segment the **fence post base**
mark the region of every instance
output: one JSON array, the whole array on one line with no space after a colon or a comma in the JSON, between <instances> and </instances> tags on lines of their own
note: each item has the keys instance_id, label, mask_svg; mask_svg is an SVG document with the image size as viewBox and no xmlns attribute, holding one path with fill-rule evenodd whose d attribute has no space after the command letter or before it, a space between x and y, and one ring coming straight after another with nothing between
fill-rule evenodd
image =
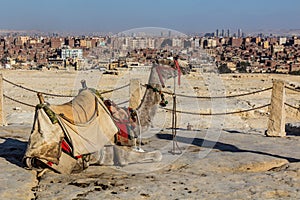
<instances>
[{"instance_id":1,"label":"fence post base","mask_svg":"<svg viewBox=\"0 0 300 200\"><path fill-rule=\"evenodd\" d=\"M285 85L284 81L280 80L274 80L273 83L272 95L271 99L270 114L268 122L268 128L266 132L267 137L268 136L273 136L282 137L286 136L285 127L285 121L286 117L285 108Z\"/></svg>"}]
</instances>

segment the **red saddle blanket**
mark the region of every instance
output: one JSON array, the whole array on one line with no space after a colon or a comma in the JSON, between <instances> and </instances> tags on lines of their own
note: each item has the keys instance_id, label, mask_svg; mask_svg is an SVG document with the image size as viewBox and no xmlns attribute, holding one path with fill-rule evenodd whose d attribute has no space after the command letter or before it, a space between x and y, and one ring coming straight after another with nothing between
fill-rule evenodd
<instances>
[{"instance_id":1,"label":"red saddle blanket","mask_svg":"<svg viewBox=\"0 0 300 200\"><path fill-rule=\"evenodd\" d=\"M119 129L119 132L116 134L115 139L116 144L128 146L130 146L134 145L134 138L138 138L137 137L134 132L134 129L136 125L136 119L133 118L130 112L130 108L121 108L117 106L114 102L110 100L105 100L104 103L110 112L112 116L115 123Z\"/></svg>"}]
</instances>

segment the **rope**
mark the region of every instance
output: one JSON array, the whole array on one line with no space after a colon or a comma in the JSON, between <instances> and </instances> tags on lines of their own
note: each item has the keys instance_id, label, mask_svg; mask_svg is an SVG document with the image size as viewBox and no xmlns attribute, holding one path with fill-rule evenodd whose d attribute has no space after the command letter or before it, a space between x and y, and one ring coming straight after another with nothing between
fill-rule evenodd
<instances>
[{"instance_id":1,"label":"rope","mask_svg":"<svg viewBox=\"0 0 300 200\"><path fill-rule=\"evenodd\" d=\"M21 104L24 105L31 107L34 107L35 109L35 105L33 105L23 102L19 101L8 96L4 94L3 95L4 97L10 100Z\"/></svg>"},{"instance_id":2,"label":"rope","mask_svg":"<svg viewBox=\"0 0 300 200\"><path fill-rule=\"evenodd\" d=\"M25 87L21 85L19 85L8 80L4 78L3 79L4 81L15 86L26 90L31 92L40 93L44 95L59 97L74 97L74 95L65 95L57 94L42 92L36 90L30 89L32 88ZM122 86L121 87L106 91L100 92L98 93L101 94L109 93L111 92L122 89L129 86L129 84Z\"/></svg>"},{"instance_id":3,"label":"rope","mask_svg":"<svg viewBox=\"0 0 300 200\"><path fill-rule=\"evenodd\" d=\"M300 92L300 90L287 86L284 87L288 89L296 92Z\"/></svg>"},{"instance_id":4,"label":"rope","mask_svg":"<svg viewBox=\"0 0 300 200\"><path fill-rule=\"evenodd\" d=\"M98 93L103 94L104 94L108 93L119 90L125 88L129 86L129 84L113 89L101 92Z\"/></svg>"},{"instance_id":5,"label":"rope","mask_svg":"<svg viewBox=\"0 0 300 200\"><path fill-rule=\"evenodd\" d=\"M225 98L231 98L245 96L254 94L267 91L272 89L272 87L271 87L264 89L260 90L247 93L233 95L223 96L215 96L211 97L205 96L193 96L180 94L176 94L177 96L191 98L206 99L210 99Z\"/></svg>"},{"instance_id":6,"label":"rope","mask_svg":"<svg viewBox=\"0 0 300 200\"><path fill-rule=\"evenodd\" d=\"M231 98L245 96L254 94L267 91L272 89L272 87L270 87L265 89L264 89L251 92L247 93L233 95L223 96L215 96L211 97L205 96L196 96L180 94L175 94L171 92L165 91L160 91L163 93L170 95L175 95L180 97L193 98L204 99L208 99L225 98ZM147 85L142 84L142 86L147 88Z\"/></svg>"},{"instance_id":7,"label":"rope","mask_svg":"<svg viewBox=\"0 0 300 200\"><path fill-rule=\"evenodd\" d=\"M4 81L15 86L31 92L39 93L50 96L61 97L75 97L71 95L66 95L54 94L50 93L42 92L28 88L29 87L25 87L21 85L19 85L8 80L4 78L3 79Z\"/></svg>"},{"instance_id":8,"label":"rope","mask_svg":"<svg viewBox=\"0 0 300 200\"><path fill-rule=\"evenodd\" d=\"M297 107L287 103L284 104L289 107L290 107L299 111L300 111L300 107Z\"/></svg>"},{"instance_id":9,"label":"rope","mask_svg":"<svg viewBox=\"0 0 300 200\"><path fill-rule=\"evenodd\" d=\"M238 111L229 112L221 113L198 113L186 111L178 111L178 110L175 112L184 114L197 115L202 115L206 116L217 115L226 115L235 114L247 112L259 109L270 106L272 104L267 104L265 105L249 109ZM174 111L171 109L165 108L161 108L168 111Z\"/></svg>"}]
</instances>

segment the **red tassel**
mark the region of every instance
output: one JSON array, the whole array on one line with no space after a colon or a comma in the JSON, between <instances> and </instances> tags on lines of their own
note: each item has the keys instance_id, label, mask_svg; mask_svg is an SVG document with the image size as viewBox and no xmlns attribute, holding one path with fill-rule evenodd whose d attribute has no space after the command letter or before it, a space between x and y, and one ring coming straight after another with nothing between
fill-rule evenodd
<instances>
[{"instance_id":1,"label":"red tassel","mask_svg":"<svg viewBox=\"0 0 300 200\"><path fill-rule=\"evenodd\" d=\"M179 60L174 60L178 73L178 85L180 85L180 81L181 73L180 67L178 61Z\"/></svg>"}]
</instances>

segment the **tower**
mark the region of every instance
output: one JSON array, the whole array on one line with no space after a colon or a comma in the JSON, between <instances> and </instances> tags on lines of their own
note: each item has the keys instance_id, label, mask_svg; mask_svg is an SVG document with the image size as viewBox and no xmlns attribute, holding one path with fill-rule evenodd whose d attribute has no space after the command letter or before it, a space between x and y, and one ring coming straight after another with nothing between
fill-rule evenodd
<instances>
[{"instance_id":1,"label":"tower","mask_svg":"<svg viewBox=\"0 0 300 200\"><path fill-rule=\"evenodd\" d=\"M238 33L237 36L238 38L242 37L242 30L240 29L238 29Z\"/></svg>"}]
</instances>

